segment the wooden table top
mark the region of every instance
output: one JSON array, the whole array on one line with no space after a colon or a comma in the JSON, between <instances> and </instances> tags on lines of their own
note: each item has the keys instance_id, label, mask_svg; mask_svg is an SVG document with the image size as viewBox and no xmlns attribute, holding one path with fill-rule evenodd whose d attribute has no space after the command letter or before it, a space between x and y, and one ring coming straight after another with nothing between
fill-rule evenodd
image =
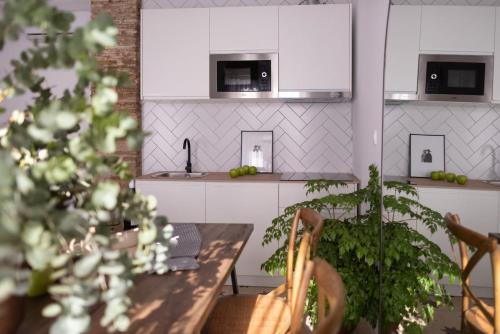
<instances>
[{"instance_id":1,"label":"wooden table top","mask_svg":"<svg viewBox=\"0 0 500 334\"><path fill-rule=\"evenodd\" d=\"M202 244L198 260L200 266L199 270L170 272L165 275L142 275L136 278L134 286L129 293L132 303L129 313L131 323L127 333L196 333L200 331L221 292L223 286L243 249L253 230L253 224L196 224L202 237ZM47 333L52 320L41 317L40 310L49 301L47 297L30 299L27 304L27 313L18 333ZM92 326L89 333L106 333L105 329L99 326L99 322L104 310L104 306L99 306L92 314Z\"/></svg>"}]
</instances>

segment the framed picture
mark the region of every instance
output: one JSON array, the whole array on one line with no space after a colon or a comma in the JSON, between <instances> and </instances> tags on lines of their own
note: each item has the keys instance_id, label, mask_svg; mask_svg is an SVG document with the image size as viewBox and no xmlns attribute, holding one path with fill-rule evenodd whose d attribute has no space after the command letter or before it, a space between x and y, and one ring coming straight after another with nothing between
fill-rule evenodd
<instances>
[{"instance_id":1,"label":"framed picture","mask_svg":"<svg viewBox=\"0 0 500 334\"><path fill-rule=\"evenodd\" d=\"M410 160L409 173L410 177L429 177L429 174L433 171L441 170L445 171L445 135L440 135L410 134Z\"/></svg>"},{"instance_id":2,"label":"framed picture","mask_svg":"<svg viewBox=\"0 0 500 334\"><path fill-rule=\"evenodd\" d=\"M241 166L247 165L256 167L259 173L273 173L273 131L241 131Z\"/></svg>"}]
</instances>

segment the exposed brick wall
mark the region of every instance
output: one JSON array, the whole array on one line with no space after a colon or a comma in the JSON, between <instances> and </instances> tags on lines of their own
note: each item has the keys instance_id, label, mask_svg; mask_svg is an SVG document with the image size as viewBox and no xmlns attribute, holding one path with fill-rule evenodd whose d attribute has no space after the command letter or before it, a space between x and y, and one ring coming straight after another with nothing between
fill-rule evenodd
<instances>
[{"instance_id":1,"label":"exposed brick wall","mask_svg":"<svg viewBox=\"0 0 500 334\"><path fill-rule=\"evenodd\" d=\"M99 65L105 68L126 73L130 80L130 86L118 90L119 99L116 108L117 111L129 113L133 117L139 122L141 121L140 84L140 16L141 0L91 0L91 7L92 17L103 11L108 13L112 18L114 23L118 30L117 46L111 49L105 50L97 59ZM130 151L124 142L120 142L118 146L118 150L117 154L130 164L132 172L136 175L141 175L141 151Z\"/></svg>"}]
</instances>

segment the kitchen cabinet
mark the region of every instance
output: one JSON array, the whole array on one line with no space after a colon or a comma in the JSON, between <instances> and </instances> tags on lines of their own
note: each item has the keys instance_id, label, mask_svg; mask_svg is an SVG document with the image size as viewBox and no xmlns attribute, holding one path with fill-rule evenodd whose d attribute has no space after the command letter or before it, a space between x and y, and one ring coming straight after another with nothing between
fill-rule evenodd
<instances>
[{"instance_id":1,"label":"kitchen cabinet","mask_svg":"<svg viewBox=\"0 0 500 334\"><path fill-rule=\"evenodd\" d=\"M422 11L421 30L420 49L421 53L460 53L483 54L490 54L494 52L495 11L492 7L470 6L423 6Z\"/></svg>"},{"instance_id":2,"label":"kitchen cabinet","mask_svg":"<svg viewBox=\"0 0 500 334\"><path fill-rule=\"evenodd\" d=\"M210 53L228 53L233 52L237 53L248 52L277 52L278 48L278 7L272 6L262 6L258 7L219 7L210 9Z\"/></svg>"},{"instance_id":3,"label":"kitchen cabinet","mask_svg":"<svg viewBox=\"0 0 500 334\"><path fill-rule=\"evenodd\" d=\"M141 98L146 99L186 99L209 98L209 8L191 8L187 9L167 9L141 10Z\"/></svg>"},{"instance_id":4,"label":"kitchen cabinet","mask_svg":"<svg viewBox=\"0 0 500 334\"><path fill-rule=\"evenodd\" d=\"M497 7L495 12L496 18L495 35L494 58L494 66L493 87L493 100L500 103L500 8Z\"/></svg>"},{"instance_id":5,"label":"kitchen cabinet","mask_svg":"<svg viewBox=\"0 0 500 334\"><path fill-rule=\"evenodd\" d=\"M261 264L271 256L281 244L282 240L263 247L261 243L266 230L285 207L307 200L324 196L326 192L306 195L305 182L240 182L236 181L220 182L188 181L174 181L143 179L137 179L136 184L136 190L144 194L156 196L157 202L157 211L159 215L164 215L168 218L169 222L176 223L247 223L253 224L254 230L243 251L236 265L238 280L241 285L264 286L277 286L283 282L283 278L279 275L271 276L260 269ZM356 185L351 183L344 188L334 190L333 193L342 193L351 192L356 189ZM356 214L354 209L351 214Z\"/></svg>"},{"instance_id":6,"label":"kitchen cabinet","mask_svg":"<svg viewBox=\"0 0 500 334\"><path fill-rule=\"evenodd\" d=\"M312 193L306 195L305 182L291 182L283 183L283 182L279 184L279 214L283 213L285 208L298 203L323 197L331 193L332 194L350 193L356 190L356 184L349 184L345 187L341 187L337 189L333 189L329 192L325 191L322 191L318 193Z\"/></svg>"},{"instance_id":7,"label":"kitchen cabinet","mask_svg":"<svg viewBox=\"0 0 500 334\"><path fill-rule=\"evenodd\" d=\"M309 91L351 91L351 4L333 4L331 5L305 6L285 6L279 7L279 88L280 92Z\"/></svg>"},{"instance_id":8,"label":"kitchen cabinet","mask_svg":"<svg viewBox=\"0 0 500 334\"><path fill-rule=\"evenodd\" d=\"M205 223L205 183L201 182L189 182L175 181L167 182L148 180L136 180L136 190L145 195L152 195L156 197L157 201L157 214L166 216L169 222L174 223Z\"/></svg>"},{"instance_id":9,"label":"kitchen cabinet","mask_svg":"<svg viewBox=\"0 0 500 334\"><path fill-rule=\"evenodd\" d=\"M386 54L386 64L385 91L389 93L396 93L417 94L418 62L420 43L421 6L400 6L392 6L390 12L388 28Z\"/></svg>"},{"instance_id":10,"label":"kitchen cabinet","mask_svg":"<svg viewBox=\"0 0 500 334\"><path fill-rule=\"evenodd\" d=\"M449 189L427 188L419 187L418 191L421 203L439 212L444 216L448 212L454 213L458 214L463 225L483 234L486 235L490 232L498 232L500 219L499 214L499 206L500 192L492 191L468 190ZM492 281L491 265L489 256L485 256L476 267L471 276L471 285L479 289L479 294L484 295L491 293ZM427 236L441 248L452 259L459 259L460 257L458 246L454 246L455 255L453 255L448 237L443 231L439 231L432 235L424 229L420 232Z\"/></svg>"},{"instance_id":11,"label":"kitchen cabinet","mask_svg":"<svg viewBox=\"0 0 500 334\"><path fill-rule=\"evenodd\" d=\"M272 219L278 216L278 183L243 183L234 182L228 183L216 182L210 183L206 182L206 223L250 223L254 225L254 230L236 265L239 283L245 285L268 286L271 281L273 285L282 282L281 277L271 277L265 272L260 270L261 264L271 256L277 248L277 243L265 247L261 245L266 228L270 226Z\"/></svg>"}]
</instances>

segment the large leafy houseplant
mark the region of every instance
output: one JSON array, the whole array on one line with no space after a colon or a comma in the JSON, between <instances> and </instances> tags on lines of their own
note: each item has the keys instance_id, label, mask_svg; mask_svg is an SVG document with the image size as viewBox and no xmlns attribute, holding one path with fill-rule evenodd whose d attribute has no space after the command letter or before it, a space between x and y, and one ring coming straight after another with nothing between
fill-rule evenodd
<instances>
[{"instance_id":1,"label":"large leafy houseplant","mask_svg":"<svg viewBox=\"0 0 500 334\"><path fill-rule=\"evenodd\" d=\"M50 270L52 283L49 289L53 302L42 311L45 316L58 316L51 329L52 333L81 333L88 329L90 323L89 308L98 303L105 303L106 307L100 324L110 330L126 331L129 321L125 313L131 303L126 293L133 284L132 275L148 271L163 273L168 269L165 263L172 228L162 219L156 218L154 198L145 198L119 186L131 179L127 164L115 155L118 140L126 140L130 148L140 147L143 135L136 121L126 114L115 110L117 99L116 88L124 85L126 81L122 75L100 69L95 61L96 54L105 48L114 46L117 32L108 16L100 15L85 26L68 33L74 15L49 6L44 0L7 0L4 4L0 30L0 49L4 49L8 41L17 40L26 27L36 27L46 35L43 41L36 42L12 62L12 70L0 83L0 100L26 94L33 97L32 103L22 110L7 110L11 114L8 126L0 132L0 303L13 295L24 295L31 270ZM139 225L137 249L133 257L123 250L116 250L107 223L128 219ZM78 78L76 86L65 91L63 97L55 97L44 82L43 71L50 68L75 70Z\"/></svg>"},{"instance_id":2,"label":"large leafy houseplant","mask_svg":"<svg viewBox=\"0 0 500 334\"><path fill-rule=\"evenodd\" d=\"M378 172L375 166L370 166L370 180L366 187L351 193L333 194L333 190L346 186L346 184L334 181L318 180L309 181L306 185L306 193L329 192L326 196L293 205L285 209L283 214L275 219L267 230L263 241L264 245L279 240L286 239L289 233L292 219L297 208L308 207L324 213L326 217L324 230L319 243L317 255L327 260L338 270L346 286L346 308L343 325L347 329L353 329L362 318L367 319L374 328L377 324L380 301L382 306L382 314L381 325L386 331L395 326L408 333L421 333L426 324L433 318L435 308L444 305L451 305L450 297L440 280L445 277L453 281L458 275L458 266L444 254L439 247L424 236L421 232L424 228L433 233L445 227L443 217L438 213L419 203L415 188L405 183L395 182L385 182L386 191L383 196ZM284 272L286 264L287 240L262 266L268 273ZM313 320L316 318L314 301L315 289L313 285L309 292L308 304L307 308ZM383 227L383 256L380 264L380 231ZM413 227L415 223L420 227L418 231ZM383 200L384 210L382 210L381 200ZM380 283L383 287L380 295ZM356 214L358 207L360 212Z\"/></svg>"}]
</instances>

